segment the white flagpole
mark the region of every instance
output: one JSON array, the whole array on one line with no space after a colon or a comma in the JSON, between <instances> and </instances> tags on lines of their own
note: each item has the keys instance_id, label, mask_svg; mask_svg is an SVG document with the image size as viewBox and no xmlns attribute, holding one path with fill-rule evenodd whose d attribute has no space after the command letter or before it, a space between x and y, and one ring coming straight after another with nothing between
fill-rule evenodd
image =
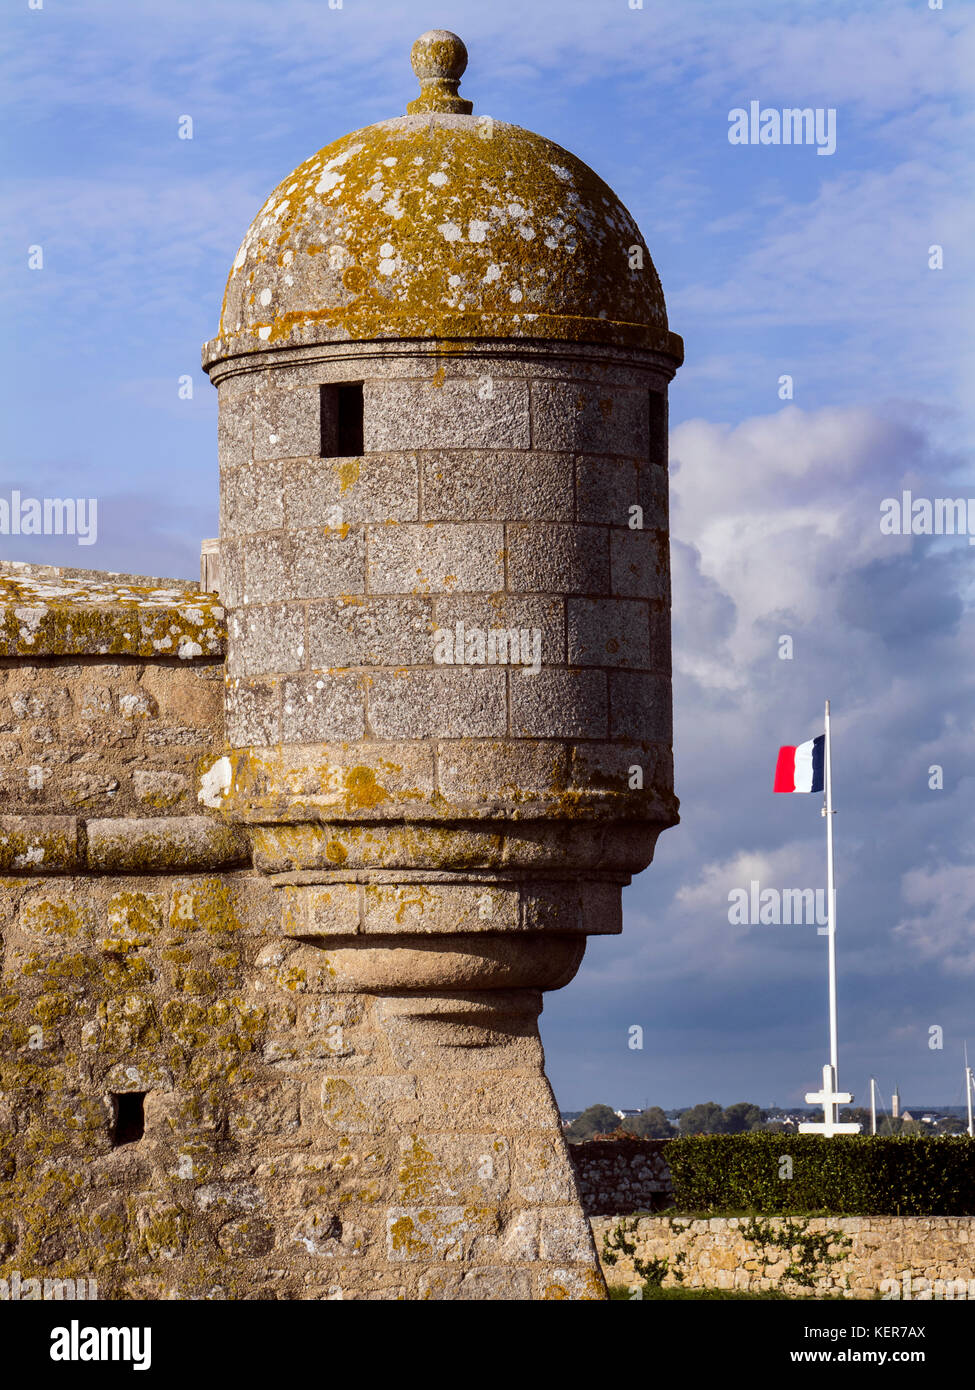
<instances>
[{"instance_id":1,"label":"white flagpole","mask_svg":"<svg viewBox=\"0 0 975 1390\"><path fill-rule=\"evenodd\" d=\"M871 1134L876 1136L876 1086L875 1079L871 1077L870 1082L871 1125Z\"/></svg>"},{"instance_id":2,"label":"white flagpole","mask_svg":"<svg viewBox=\"0 0 975 1390\"><path fill-rule=\"evenodd\" d=\"M825 701L825 806L823 811L827 824L827 876L828 932L829 1000L830 1061L833 1070L834 1088L837 1083L838 1051L837 1036L837 1012L835 934L835 896L833 858L832 791L830 719L830 701Z\"/></svg>"}]
</instances>

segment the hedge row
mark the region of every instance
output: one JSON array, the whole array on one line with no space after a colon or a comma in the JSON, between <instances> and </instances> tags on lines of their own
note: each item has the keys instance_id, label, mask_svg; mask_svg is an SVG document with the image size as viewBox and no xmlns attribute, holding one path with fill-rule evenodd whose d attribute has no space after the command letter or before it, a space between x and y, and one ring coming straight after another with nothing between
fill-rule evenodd
<instances>
[{"instance_id":1,"label":"hedge row","mask_svg":"<svg viewBox=\"0 0 975 1390\"><path fill-rule=\"evenodd\" d=\"M975 1215L975 1141L966 1137L936 1138L925 1136L890 1137L797 1135L750 1133L739 1135L709 1135L672 1139L665 1146L677 1210L692 1212L752 1211L767 1214L821 1213L847 1215Z\"/></svg>"}]
</instances>

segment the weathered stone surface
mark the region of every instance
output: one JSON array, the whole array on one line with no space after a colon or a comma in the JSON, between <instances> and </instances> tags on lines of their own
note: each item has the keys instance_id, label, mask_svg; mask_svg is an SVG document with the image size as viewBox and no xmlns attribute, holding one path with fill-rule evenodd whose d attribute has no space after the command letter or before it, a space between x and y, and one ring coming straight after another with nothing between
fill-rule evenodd
<instances>
[{"instance_id":1,"label":"weathered stone surface","mask_svg":"<svg viewBox=\"0 0 975 1390\"><path fill-rule=\"evenodd\" d=\"M567 454L546 454L534 449L530 454L508 451L491 452L484 448L473 452L443 450L420 454L425 520L499 520L572 521L573 517L572 455Z\"/></svg>"},{"instance_id":2,"label":"weathered stone surface","mask_svg":"<svg viewBox=\"0 0 975 1390\"><path fill-rule=\"evenodd\" d=\"M423 665L431 664L433 652L433 605L430 599L407 599L354 597L313 604L308 607L308 661L314 669L337 667Z\"/></svg>"},{"instance_id":3,"label":"weathered stone surface","mask_svg":"<svg viewBox=\"0 0 975 1390\"><path fill-rule=\"evenodd\" d=\"M581 526L524 524L508 526L508 585L512 591L569 594L607 594L610 586L608 535L603 528Z\"/></svg>"},{"instance_id":4,"label":"weathered stone surface","mask_svg":"<svg viewBox=\"0 0 975 1390\"><path fill-rule=\"evenodd\" d=\"M373 453L354 458L302 459L298 465L284 468L284 507L288 528L297 528L310 526L417 520L419 488L417 454L401 453Z\"/></svg>"},{"instance_id":5,"label":"weathered stone surface","mask_svg":"<svg viewBox=\"0 0 975 1390\"><path fill-rule=\"evenodd\" d=\"M174 656L189 662L199 657L221 657L225 649L224 611L216 595L200 593L198 586L182 580L157 580L87 571L0 562L0 655L26 657L88 655Z\"/></svg>"},{"instance_id":6,"label":"weathered stone surface","mask_svg":"<svg viewBox=\"0 0 975 1390\"><path fill-rule=\"evenodd\" d=\"M491 380L490 394L483 394L477 381L435 378L429 382L394 381L372 382L364 393L366 429L364 442L367 452L425 449L434 438L443 449L494 449L531 447L527 383L510 380Z\"/></svg>"},{"instance_id":7,"label":"weathered stone surface","mask_svg":"<svg viewBox=\"0 0 975 1390\"><path fill-rule=\"evenodd\" d=\"M203 816L173 816L162 818L93 819L87 822L87 866L95 872L160 871L182 871L201 868L221 869L234 867L246 861L248 853L245 838L233 827Z\"/></svg>"},{"instance_id":8,"label":"weathered stone surface","mask_svg":"<svg viewBox=\"0 0 975 1390\"><path fill-rule=\"evenodd\" d=\"M606 675L601 671L543 670L538 676L513 678L511 689L511 707L512 729L517 735L533 738L545 735L568 738L605 738L607 727L607 696Z\"/></svg>"},{"instance_id":9,"label":"weathered stone surface","mask_svg":"<svg viewBox=\"0 0 975 1390\"><path fill-rule=\"evenodd\" d=\"M600 1299L606 1293L543 1064L537 1021L543 993L573 979L589 936L621 930L620 891L676 816L670 759L665 390L682 353L636 225L608 189L565 150L499 121L486 140L436 62L458 59L460 41L440 34L417 44L425 87L413 113L347 137L298 168L256 218L231 271L220 331L204 357L218 390L222 534L205 567L208 594L180 582L3 566L0 690L0 918L2 971L0 1105L0 1269L94 1275L102 1299Z\"/></svg>"},{"instance_id":10,"label":"weathered stone surface","mask_svg":"<svg viewBox=\"0 0 975 1390\"><path fill-rule=\"evenodd\" d=\"M746 1238L742 1230L748 1218L712 1218L693 1222L681 1216L640 1216L628 1222L639 1260L669 1260L672 1271L683 1256L679 1268L685 1288L716 1287L762 1292L774 1289L795 1295L898 1300L971 1300L975 1295L975 1268L969 1255L975 1218L968 1216L928 1218L905 1217L813 1218L805 1222L810 1233L836 1232L829 1254L841 1258L820 1262L813 1272L811 1289L788 1277L788 1260L781 1246L765 1248ZM605 1276L610 1283L635 1286L640 1283L630 1256L621 1256L614 1265L603 1259ZM624 1218L615 1215L594 1217L591 1224L600 1254L604 1256L604 1241ZM765 1217L772 1231L783 1231L787 1218ZM670 1272L662 1280L666 1288L678 1283Z\"/></svg>"},{"instance_id":11,"label":"weathered stone surface","mask_svg":"<svg viewBox=\"0 0 975 1390\"><path fill-rule=\"evenodd\" d=\"M475 738L503 735L508 731L505 692L506 672L497 668L444 668L429 670L404 670L396 672L377 672L367 677L370 725L375 735L382 739Z\"/></svg>"},{"instance_id":12,"label":"weathered stone surface","mask_svg":"<svg viewBox=\"0 0 975 1390\"><path fill-rule=\"evenodd\" d=\"M370 528L368 583L370 592L378 594L414 594L468 592L492 592L503 587L504 538L501 527L466 524L431 524Z\"/></svg>"},{"instance_id":13,"label":"weathered stone surface","mask_svg":"<svg viewBox=\"0 0 975 1390\"><path fill-rule=\"evenodd\" d=\"M570 599L567 606L568 659L571 666L625 667L631 669L648 669L650 657L648 607L639 601L587 599Z\"/></svg>"}]
</instances>

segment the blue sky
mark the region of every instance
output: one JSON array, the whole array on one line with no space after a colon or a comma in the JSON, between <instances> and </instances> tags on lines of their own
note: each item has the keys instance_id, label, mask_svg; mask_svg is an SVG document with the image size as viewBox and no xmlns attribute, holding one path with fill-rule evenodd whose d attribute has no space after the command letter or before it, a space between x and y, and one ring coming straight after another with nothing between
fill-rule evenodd
<instances>
[{"instance_id":1,"label":"blue sky","mask_svg":"<svg viewBox=\"0 0 975 1390\"><path fill-rule=\"evenodd\" d=\"M348 130L402 112L416 88L407 57L413 37L430 26L460 32L471 54L462 89L480 111L542 132L588 161L633 211L649 244L688 357L671 390L677 773L683 823L660 839L656 862L627 892L624 936L592 941L578 979L547 999L542 1024L550 1074L561 1105L801 1100L825 1061L825 942L811 927L731 927L727 893L738 886L821 886L825 875L818 799L770 795L776 746L818 733L824 696L834 701L841 1080L862 1098L870 1073L910 1101L959 1102L963 1038L975 1049L975 727L975 550L965 539L881 536L879 502L907 486L919 497L975 496L970 452L973 300L972 135L973 5L964 3L701 0L631 9L626 0L408 4L371 0L166 0L12 0L4 11L1 87L7 192L2 213L5 403L0 492L99 497L99 543L81 550L69 538L3 538L9 558L194 577L201 538L216 532L216 397L199 368L199 345L214 334L225 277L246 227L268 193L299 161ZM766 107L835 107L837 150L728 144L728 111L754 100ZM629 1025L644 1027L644 1049L627 1048ZM27 269L30 245L43 246L44 269ZM793 660L777 658L780 635L794 637ZM778 398L781 375L794 377L794 401ZM929 790L929 766L943 767L944 790ZM932 244L943 246L944 269L927 267ZM927 1047L931 1026L944 1028L943 1050ZM193 117L193 140L177 138L182 115ZM193 399L177 396L182 375L193 376Z\"/></svg>"}]
</instances>

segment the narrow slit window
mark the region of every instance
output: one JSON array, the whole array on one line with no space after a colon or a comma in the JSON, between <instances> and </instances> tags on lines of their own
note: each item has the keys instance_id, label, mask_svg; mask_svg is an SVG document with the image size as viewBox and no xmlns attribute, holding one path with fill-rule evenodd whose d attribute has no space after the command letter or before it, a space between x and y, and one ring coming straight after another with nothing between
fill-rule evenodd
<instances>
[{"instance_id":1,"label":"narrow slit window","mask_svg":"<svg viewBox=\"0 0 975 1390\"><path fill-rule=\"evenodd\" d=\"M649 394L649 438L648 457L650 462L666 466L668 458L668 400L666 394L651 390Z\"/></svg>"},{"instance_id":2,"label":"narrow slit window","mask_svg":"<svg viewBox=\"0 0 975 1390\"><path fill-rule=\"evenodd\" d=\"M361 382L338 385L338 424L337 428L338 444L337 452L339 456L357 456L363 453L363 384Z\"/></svg>"},{"instance_id":3,"label":"narrow slit window","mask_svg":"<svg viewBox=\"0 0 975 1390\"><path fill-rule=\"evenodd\" d=\"M115 1147L137 1142L143 1138L145 1126L144 1105L146 1093L125 1092L112 1095L114 1114L114 1122L112 1134L112 1142Z\"/></svg>"},{"instance_id":4,"label":"narrow slit window","mask_svg":"<svg viewBox=\"0 0 975 1390\"><path fill-rule=\"evenodd\" d=\"M363 451L363 382L323 385L320 389L321 411L321 457L339 457L360 456Z\"/></svg>"}]
</instances>

